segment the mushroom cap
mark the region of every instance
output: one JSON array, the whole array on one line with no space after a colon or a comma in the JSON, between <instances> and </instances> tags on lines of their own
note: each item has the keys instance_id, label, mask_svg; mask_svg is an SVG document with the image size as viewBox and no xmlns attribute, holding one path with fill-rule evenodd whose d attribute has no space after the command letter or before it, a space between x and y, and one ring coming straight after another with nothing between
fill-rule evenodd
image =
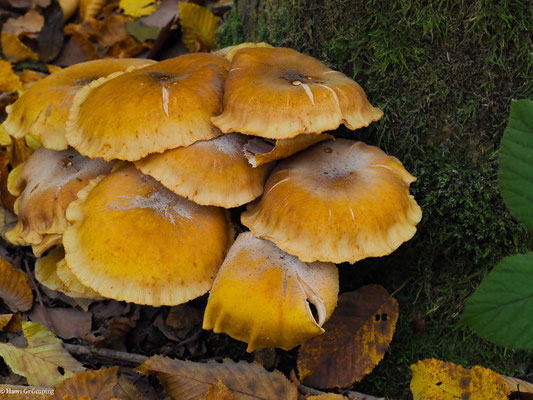
<instances>
[{"instance_id":1,"label":"mushroom cap","mask_svg":"<svg viewBox=\"0 0 533 400\"><path fill-rule=\"evenodd\" d=\"M224 58L204 53L188 54L167 60L115 77L95 81L76 94L69 118L66 136L68 143L81 153L90 157L102 157L107 160L115 158L132 161L138 160L151 153L156 153L182 146L187 146L199 140L208 140L221 134L210 122L210 118L222 111L222 97L223 85L229 64Z\"/></svg>"},{"instance_id":2,"label":"mushroom cap","mask_svg":"<svg viewBox=\"0 0 533 400\"><path fill-rule=\"evenodd\" d=\"M237 51L246 48L273 48L270 44L263 42L256 42L258 43L250 42L245 42L238 45L229 46L213 52L211 53L218 56L224 57L231 62Z\"/></svg>"},{"instance_id":3,"label":"mushroom cap","mask_svg":"<svg viewBox=\"0 0 533 400\"><path fill-rule=\"evenodd\" d=\"M95 179L85 188L78 193L78 199L70 205L67 211L67 217L72 224L65 232L63 236L67 265L81 283L108 298L155 306L180 304L204 294L210 289L215 276L233 239L234 232L227 211L216 207L200 206L171 192L151 177L144 175L129 163L106 176Z\"/></svg>"},{"instance_id":4,"label":"mushroom cap","mask_svg":"<svg viewBox=\"0 0 533 400\"><path fill-rule=\"evenodd\" d=\"M330 69L318 60L287 48L245 48L235 52L224 90L224 112L211 120L223 133L236 132L275 139L284 139L291 138L303 133L319 133L335 129L342 123L351 130L366 126L382 117L382 111L369 103L363 90L358 84L341 73Z\"/></svg>"},{"instance_id":5,"label":"mushroom cap","mask_svg":"<svg viewBox=\"0 0 533 400\"><path fill-rule=\"evenodd\" d=\"M106 59L90 61L74 65L56 72L37 82L29 89L23 93L15 103L6 107L7 117L3 125L7 132L16 138L21 138L29 133L35 135L45 147L56 150L64 150L68 147L65 137L65 127L72 102L75 95L80 89L95 80L117 72L139 68L154 62L146 59Z\"/></svg>"},{"instance_id":6,"label":"mushroom cap","mask_svg":"<svg viewBox=\"0 0 533 400\"><path fill-rule=\"evenodd\" d=\"M203 325L203 329L213 329L215 333L224 332L234 338L248 343L247 351L267 347L277 347L288 350L323 332L322 325L331 315L336 305L339 287L337 267L331 263L316 262L308 264L282 251L270 242L254 237L250 231L239 235L223 263L213 285L205 312ZM313 315L310 304L314 305L317 316Z\"/></svg>"},{"instance_id":7,"label":"mushroom cap","mask_svg":"<svg viewBox=\"0 0 533 400\"><path fill-rule=\"evenodd\" d=\"M282 139L276 140L274 144L267 143L265 140L258 138L251 138L244 146L244 153L246 158L251 165L255 167L277 160L286 158L311 146L322 141L333 139L335 138L331 135L327 134L302 134L290 139Z\"/></svg>"},{"instance_id":8,"label":"mushroom cap","mask_svg":"<svg viewBox=\"0 0 533 400\"><path fill-rule=\"evenodd\" d=\"M199 204L219 206L227 208L235 207L248 203L262 194L265 181L269 171L269 167L265 166L254 168L249 164L244 155L243 148L248 139L244 136L237 133L231 133L206 141L199 141L188 147L182 147L170 150L160 154L152 154L134 164L143 172L153 177L175 193Z\"/></svg>"},{"instance_id":9,"label":"mushroom cap","mask_svg":"<svg viewBox=\"0 0 533 400\"><path fill-rule=\"evenodd\" d=\"M337 263L348 262L352 263L367 257L377 257L389 254L414 235L422 214L420 207L409 193L409 184L416 180L395 157L389 156L377 147L346 139L320 143L280 163L267 180L263 196L258 201L251 203L241 217L242 223L249 228L256 236L270 240L283 250L298 257L303 261L308 262L319 260Z\"/></svg>"},{"instance_id":10,"label":"mushroom cap","mask_svg":"<svg viewBox=\"0 0 533 400\"><path fill-rule=\"evenodd\" d=\"M8 188L14 196L18 196L14 205L14 210L18 217L17 225L11 230L6 233L6 238L16 244L30 244L34 246L34 251L38 256L51 246L60 242L61 235L68 225L66 218L66 210L69 204L74 201L79 190L89 184L90 180L100 175L110 172L112 164L100 159L90 159L81 155L71 148L63 151L55 151L40 147L20 166L14 169L10 174L8 181Z\"/></svg>"}]
</instances>

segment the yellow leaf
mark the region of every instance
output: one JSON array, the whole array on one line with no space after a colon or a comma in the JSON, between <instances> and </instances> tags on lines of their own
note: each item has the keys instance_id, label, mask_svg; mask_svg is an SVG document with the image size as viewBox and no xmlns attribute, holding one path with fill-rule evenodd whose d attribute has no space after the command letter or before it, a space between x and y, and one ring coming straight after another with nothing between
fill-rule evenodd
<instances>
[{"instance_id":1,"label":"yellow leaf","mask_svg":"<svg viewBox=\"0 0 533 400\"><path fill-rule=\"evenodd\" d=\"M41 324L21 321L24 335L29 345L25 348L20 348L8 343L0 343L0 355L11 369L15 373L26 377L29 384L33 386L52 387L61 381L70 377L76 372L84 370L83 366L76 360L63 348L61 340L57 338L44 327Z\"/></svg>"},{"instance_id":2,"label":"yellow leaf","mask_svg":"<svg viewBox=\"0 0 533 400\"><path fill-rule=\"evenodd\" d=\"M123 14L134 17L139 17L151 14L155 11L157 7L156 8L155 0L120 0L119 7L123 10Z\"/></svg>"},{"instance_id":3,"label":"yellow leaf","mask_svg":"<svg viewBox=\"0 0 533 400\"><path fill-rule=\"evenodd\" d=\"M182 31L182 40L190 52L208 51L216 48L216 32L219 26L220 18L216 17L209 9L193 3L183 2L179 2L179 20Z\"/></svg>"},{"instance_id":4,"label":"yellow leaf","mask_svg":"<svg viewBox=\"0 0 533 400\"><path fill-rule=\"evenodd\" d=\"M145 375L155 373L167 393L173 398L183 400L199 399L207 394L210 385L221 379L230 390L238 393L241 399L272 399L297 400L297 387L286 379L279 371L268 372L256 363L249 364L243 361L237 363L227 359L222 363L196 363L188 361L175 360L157 355L150 358L134 370Z\"/></svg>"},{"instance_id":5,"label":"yellow leaf","mask_svg":"<svg viewBox=\"0 0 533 400\"><path fill-rule=\"evenodd\" d=\"M464 399L475 400L507 400L507 396L510 392L510 389L501 376L492 370L477 366L470 369L466 369L459 365L435 359L427 359L413 364L410 368L413 375L410 387L413 395L414 400L460 400Z\"/></svg>"},{"instance_id":6,"label":"yellow leaf","mask_svg":"<svg viewBox=\"0 0 533 400\"><path fill-rule=\"evenodd\" d=\"M57 384L54 389L56 398L61 399L68 395L72 395L74 399L78 399L83 396L95 400L105 400L114 398L113 388L118 384L118 377L117 375L119 367L113 367L92 371L78 372L70 378Z\"/></svg>"},{"instance_id":7,"label":"yellow leaf","mask_svg":"<svg viewBox=\"0 0 533 400\"><path fill-rule=\"evenodd\" d=\"M206 400L234 400L234 396L232 391L220 380L218 380L209 386L206 396Z\"/></svg>"},{"instance_id":8,"label":"yellow leaf","mask_svg":"<svg viewBox=\"0 0 533 400\"><path fill-rule=\"evenodd\" d=\"M346 387L361 379L367 374L381 361L392 339L398 317L398 303L384 288L378 285L367 285L354 292L350 292L340 295L337 308L328 322L324 325L325 333L304 343L300 349L297 362L299 375L304 384L319 388Z\"/></svg>"},{"instance_id":9,"label":"yellow leaf","mask_svg":"<svg viewBox=\"0 0 533 400\"><path fill-rule=\"evenodd\" d=\"M23 87L20 78L16 75L12 69L12 65L8 62L0 59L0 92L8 92L21 91Z\"/></svg>"},{"instance_id":10,"label":"yellow leaf","mask_svg":"<svg viewBox=\"0 0 533 400\"><path fill-rule=\"evenodd\" d=\"M0 257L0 296L12 311L27 311L32 307L33 301L33 295L25 274L21 271L15 268L8 262L4 259Z\"/></svg>"}]
</instances>

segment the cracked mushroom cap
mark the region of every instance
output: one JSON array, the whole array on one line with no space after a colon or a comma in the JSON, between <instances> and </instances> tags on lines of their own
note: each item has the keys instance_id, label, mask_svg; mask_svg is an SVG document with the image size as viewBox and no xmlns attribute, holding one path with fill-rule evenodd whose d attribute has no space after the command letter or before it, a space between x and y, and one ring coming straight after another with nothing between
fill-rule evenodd
<instances>
[{"instance_id":1,"label":"cracked mushroom cap","mask_svg":"<svg viewBox=\"0 0 533 400\"><path fill-rule=\"evenodd\" d=\"M144 59L106 59L90 61L74 65L54 73L34 84L31 88L24 92L15 103L6 107L7 117L3 125L7 132L16 138L21 138L30 133L38 138L46 148L57 150L64 150L68 147L65 137L65 127L72 102L76 93L85 86L95 80L119 72L139 68L154 62Z\"/></svg>"},{"instance_id":2,"label":"cracked mushroom cap","mask_svg":"<svg viewBox=\"0 0 533 400\"><path fill-rule=\"evenodd\" d=\"M269 167L265 166L254 168L249 164L243 153L243 147L248 139L243 135L232 133L209 140L197 142L190 146L173 149L160 154L152 154L134 164L143 172L153 177L175 193L203 205L212 205L227 208L235 207L248 203L262 194L265 181L269 171Z\"/></svg>"},{"instance_id":3,"label":"cracked mushroom cap","mask_svg":"<svg viewBox=\"0 0 533 400\"><path fill-rule=\"evenodd\" d=\"M422 215L422 211L409 191L410 184L416 180L395 157L389 156L377 147L346 139L320 143L280 163L267 180L263 196L255 202L250 204L241 217L242 222L257 236L272 241L283 250L298 257L303 261L310 262L318 260L337 263L348 262L353 263L367 257L377 257L389 254L414 235Z\"/></svg>"},{"instance_id":4,"label":"cracked mushroom cap","mask_svg":"<svg viewBox=\"0 0 533 400\"><path fill-rule=\"evenodd\" d=\"M382 111L369 103L363 90L358 84L341 73L330 69L318 60L287 48L245 48L235 52L224 90L224 112L211 120L224 133L235 132L274 139L284 139L291 138L303 133L320 133L324 131L336 129L342 123L348 128L354 130L368 125L382 117Z\"/></svg>"},{"instance_id":5,"label":"cracked mushroom cap","mask_svg":"<svg viewBox=\"0 0 533 400\"><path fill-rule=\"evenodd\" d=\"M14 169L11 173L8 180L8 189L14 196L18 196L14 205L14 211L18 218L17 225L11 230L6 233L6 238L13 243L19 245L32 245L35 255L39 256L47 249L61 241L61 235L67 227L66 210L70 203L76 199L77 192L87 185L93 178L110 172L112 164L100 159L90 159L81 155L71 148L63 151L55 151L40 147L20 166Z\"/></svg>"},{"instance_id":6,"label":"cracked mushroom cap","mask_svg":"<svg viewBox=\"0 0 533 400\"><path fill-rule=\"evenodd\" d=\"M82 284L109 298L124 301L155 306L181 304L204 294L210 289L215 276L233 239L234 232L226 210L215 207L202 206L180 197L165 188L154 179L141 173L130 164L117 169L108 176L95 179L78 194L78 199L67 209L67 217L72 224L65 232L63 236L67 265Z\"/></svg>"},{"instance_id":7,"label":"cracked mushroom cap","mask_svg":"<svg viewBox=\"0 0 533 400\"><path fill-rule=\"evenodd\" d=\"M307 264L281 250L270 242L254 237L250 231L239 235L229 252L213 284L204 316L203 329L213 329L215 333L225 332L234 338L248 343L247 351L251 352L257 348L276 347L288 350L323 332L322 325L332 314L337 302L338 290L338 272L336 266L331 263L316 262Z\"/></svg>"},{"instance_id":8,"label":"cracked mushroom cap","mask_svg":"<svg viewBox=\"0 0 533 400\"><path fill-rule=\"evenodd\" d=\"M69 143L81 153L90 157L101 157L105 159L138 160L151 153L159 153L169 149L190 145L196 141L212 139L221 133L209 122L211 117L221 112L223 84L229 64L224 58L204 53L194 53L167 60L116 77L95 81L76 94L69 118L66 136Z\"/></svg>"}]
</instances>

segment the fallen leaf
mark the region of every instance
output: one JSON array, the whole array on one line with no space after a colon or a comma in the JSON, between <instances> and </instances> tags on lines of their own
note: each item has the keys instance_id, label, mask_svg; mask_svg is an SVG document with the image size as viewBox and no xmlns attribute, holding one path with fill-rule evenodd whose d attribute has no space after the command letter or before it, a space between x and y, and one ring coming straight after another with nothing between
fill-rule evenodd
<instances>
[{"instance_id":1,"label":"fallen leaf","mask_svg":"<svg viewBox=\"0 0 533 400\"><path fill-rule=\"evenodd\" d=\"M220 18L215 16L208 8L192 3L184 2L179 2L179 20L182 31L182 40L185 44L190 52L210 51L216 48L216 32L220 23Z\"/></svg>"},{"instance_id":2,"label":"fallen leaf","mask_svg":"<svg viewBox=\"0 0 533 400\"><path fill-rule=\"evenodd\" d=\"M360 380L367 374L380 362L388 348L393 336L398 315L398 303L384 288L378 285L367 285L354 292L345 293L339 296L338 306L329 321L324 325L325 333L309 340L303 344L299 351L297 364L300 378L304 384L319 388L347 387Z\"/></svg>"},{"instance_id":3,"label":"fallen leaf","mask_svg":"<svg viewBox=\"0 0 533 400\"><path fill-rule=\"evenodd\" d=\"M70 378L61 382L54 387L54 398L58 400L63 400L64 396L71 395L78 400L81 396L85 396L92 400L110 400L115 397L113 390L118 382L118 373L119 367L113 367L92 371L78 372Z\"/></svg>"},{"instance_id":4,"label":"fallen leaf","mask_svg":"<svg viewBox=\"0 0 533 400\"><path fill-rule=\"evenodd\" d=\"M217 380L217 381L209 386L206 395L206 400L235 400L234 394L221 380Z\"/></svg>"},{"instance_id":5,"label":"fallen leaf","mask_svg":"<svg viewBox=\"0 0 533 400\"><path fill-rule=\"evenodd\" d=\"M28 69L23 69L18 75L19 78L22 83L24 90L26 90L30 87L36 82L47 76L47 75L41 72L36 71ZM26 142L28 142L27 139Z\"/></svg>"},{"instance_id":6,"label":"fallen leaf","mask_svg":"<svg viewBox=\"0 0 533 400\"><path fill-rule=\"evenodd\" d=\"M507 383L511 391L511 399L514 393L519 393L524 395L527 394L533 397L533 384L529 382L524 381L520 379L502 375L503 380ZM524 396L524 400L530 398ZM515 398L520 399L520 396Z\"/></svg>"},{"instance_id":7,"label":"fallen leaf","mask_svg":"<svg viewBox=\"0 0 533 400\"><path fill-rule=\"evenodd\" d=\"M9 262L2 258L0 258L0 297L6 304L11 311L27 311L32 307L33 301L33 293L28 283L26 275L21 271L13 267Z\"/></svg>"},{"instance_id":8,"label":"fallen leaf","mask_svg":"<svg viewBox=\"0 0 533 400\"><path fill-rule=\"evenodd\" d=\"M222 363L196 363L188 361L175 360L157 355L150 358L134 370L145 375L156 374L166 391L171 397L186 400L199 399L206 395L210 385L221 379L230 390L234 391L235 400L266 399L273 399L296 400L297 396L297 387L291 383L278 371L268 372L256 363L249 364L243 361L237 363L227 359Z\"/></svg>"},{"instance_id":9,"label":"fallen leaf","mask_svg":"<svg viewBox=\"0 0 533 400\"><path fill-rule=\"evenodd\" d=\"M457 399L480 400L507 400L507 396L510 392L509 386L505 382L501 376L492 370L477 366L470 369L466 369L459 365L435 359L426 359L409 366L413 375L410 387L414 400L453 400Z\"/></svg>"},{"instance_id":10,"label":"fallen leaf","mask_svg":"<svg viewBox=\"0 0 533 400\"><path fill-rule=\"evenodd\" d=\"M156 9L155 0L120 0L119 7L123 10L124 14L129 16L136 17L141 17L153 13Z\"/></svg>"},{"instance_id":11,"label":"fallen leaf","mask_svg":"<svg viewBox=\"0 0 533 400\"><path fill-rule=\"evenodd\" d=\"M84 370L83 366L76 360L63 348L61 340L57 338L43 326L37 323L25 322L21 322L24 335L28 343L27 348L20 348L8 343L0 343L0 355L13 372L25 377L30 385L36 386L51 387L63 380L69 378L76 372Z\"/></svg>"},{"instance_id":12,"label":"fallen leaf","mask_svg":"<svg viewBox=\"0 0 533 400\"><path fill-rule=\"evenodd\" d=\"M8 61L15 62L23 61L28 59L33 60L38 60L36 52L20 40L23 37L34 40L38 40L38 35L44 24L44 17L35 10L31 9L26 14L16 18L10 18L3 24L1 36L2 52L4 56Z\"/></svg>"},{"instance_id":13,"label":"fallen leaf","mask_svg":"<svg viewBox=\"0 0 533 400\"><path fill-rule=\"evenodd\" d=\"M137 19L127 24L126 27L127 32L141 42L148 40L156 40L161 31L162 30L177 21L179 13L179 0L163 0L163 1L156 11L149 15Z\"/></svg>"},{"instance_id":14,"label":"fallen leaf","mask_svg":"<svg viewBox=\"0 0 533 400\"><path fill-rule=\"evenodd\" d=\"M141 393L137 387L130 382L126 376L122 375L118 378L118 382L114 389L114 393L116 397L122 400L146 400L145 396Z\"/></svg>"},{"instance_id":15,"label":"fallen leaf","mask_svg":"<svg viewBox=\"0 0 533 400\"><path fill-rule=\"evenodd\" d=\"M347 400L347 397L337 394L331 393L327 393L325 394L307 397L306 400Z\"/></svg>"},{"instance_id":16,"label":"fallen leaf","mask_svg":"<svg viewBox=\"0 0 533 400\"><path fill-rule=\"evenodd\" d=\"M9 92L22 91L23 87L21 80L13 71L11 63L0 59L0 92Z\"/></svg>"},{"instance_id":17,"label":"fallen leaf","mask_svg":"<svg viewBox=\"0 0 533 400\"><path fill-rule=\"evenodd\" d=\"M166 324L171 327L178 330L189 330L197 326L202 324L203 316L203 311L200 310L187 304L180 305L171 307L165 321Z\"/></svg>"},{"instance_id":18,"label":"fallen leaf","mask_svg":"<svg viewBox=\"0 0 533 400\"><path fill-rule=\"evenodd\" d=\"M20 314L1 314L0 317L0 330L2 330L9 333L13 333L19 331L21 328L20 321L21 323L22 318Z\"/></svg>"},{"instance_id":19,"label":"fallen leaf","mask_svg":"<svg viewBox=\"0 0 533 400\"><path fill-rule=\"evenodd\" d=\"M126 315L116 316L108 320L96 330L88 334L86 338L87 341L96 347L106 347L113 348L118 347L125 350L124 337L134 328L135 328L140 317L140 308L136 305L130 304L125 314Z\"/></svg>"},{"instance_id":20,"label":"fallen leaf","mask_svg":"<svg viewBox=\"0 0 533 400\"><path fill-rule=\"evenodd\" d=\"M47 326L47 314L50 319L53 327L48 327L54 334L64 339L73 339L71 338L83 339L90 332L92 321L90 313L73 308L55 307L43 307L45 308L35 306L28 314L31 321Z\"/></svg>"},{"instance_id":21,"label":"fallen leaf","mask_svg":"<svg viewBox=\"0 0 533 400\"><path fill-rule=\"evenodd\" d=\"M79 12L81 21L83 21L89 18L96 17L96 16L102 8L106 2L106 0L80 0Z\"/></svg>"},{"instance_id":22,"label":"fallen leaf","mask_svg":"<svg viewBox=\"0 0 533 400\"><path fill-rule=\"evenodd\" d=\"M42 10L45 21L43 28L39 31L38 42L39 49L38 53L40 61L49 62L56 58L62 49L64 41L63 24L63 13L61 8L57 2L51 2L51 4L47 6Z\"/></svg>"}]
</instances>

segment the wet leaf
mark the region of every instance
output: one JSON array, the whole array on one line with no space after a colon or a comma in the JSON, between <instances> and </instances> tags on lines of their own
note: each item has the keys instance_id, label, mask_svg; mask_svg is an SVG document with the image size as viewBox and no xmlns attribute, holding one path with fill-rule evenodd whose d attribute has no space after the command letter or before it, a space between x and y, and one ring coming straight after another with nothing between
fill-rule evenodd
<instances>
[{"instance_id":1,"label":"wet leaf","mask_svg":"<svg viewBox=\"0 0 533 400\"><path fill-rule=\"evenodd\" d=\"M77 361L63 348L61 340L57 338L43 326L37 323L25 322L21 322L24 335L28 343L27 348L20 348L8 343L0 343L0 355L13 372L26 377L29 384L35 386L51 387L63 380L68 378L76 372L84 370L83 366Z\"/></svg>"},{"instance_id":2,"label":"wet leaf","mask_svg":"<svg viewBox=\"0 0 533 400\"><path fill-rule=\"evenodd\" d=\"M23 272L15 268L8 262L4 259L0 257L0 297L6 304L11 311L27 311L32 307L33 301L33 295L26 276Z\"/></svg>"},{"instance_id":3,"label":"wet leaf","mask_svg":"<svg viewBox=\"0 0 533 400\"><path fill-rule=\"evenodd\" d=\"M505 382L501 376L492 370L477 366L470 369L466 369L459 365L435 359L427 359L413 364L410 368L413 375L411 383L411 389L414 400L459 400L463 399L474 400L507 400L507 396L510 392L509 386Z\"/></svg>"},{"instance_id":4,"label":"wet leaf","mask_svg":"<svg viewBox=\"0 0 533 400\"><path fill-rule=\"evenodd\" d=\"M367 285L354 292L350 292L340 295L337 308L328 322L324 325L325 333L304 343L300 349L298 357L298 371L301 379L304 384L319 388L345 387L359 381L375 367L380 362L388 348L393 336L398 315L398 305L396 300L390 296L384 288L378 285Z\"/></svg>"},{"instance_id":5,"label":"wet leaf","mask_svg":"<svg viewBox=\"0 0 533 400\"><path fill-rule=\"evenodd\" d=\"M190 52L210 51L216 48L216 32L220 23L220 18L216 17L209 9L193 3L183 2L179 2L179 20L182 31L182 40L185 44Z\"/></svg>"},{"instance_id":6,"label":"wet leaf","mask_svg":"<svg viewBox=\"0 0 533 400\"><path fill-rule=\"evenodd\" d=\"M70 378L61 382L55 386L54 399L61 400L67 395L71 395L78 400L81 396L85 396L92 400L112 400L115 396L113 390L118 382L118 371L119 367L113 367L92 371L78 372Z\"/></svg>"},{"instance_id":7,"label":"wet leaf","mask_svg":"<svg viewBox=\"0 0 533 400\"><path fill-rule=\"evenodd\" d=\"M20 78L13 71L11 63L0 59L0 92L10 92L21 91L23 87Z\"/></svg>"},{"instance_id":8,"label":"wet leaf","mask_svg":"<svg viewBox=\"0 0 533 400\"><path fill-rule=\"evenodd\" d=\"M249 364L243 361L236 363L230 360L226 360L222 363L196 363L188 361L174 360L160 356L153 356L136 368L136 372L144 374L156 374L166 391L171 397L186 400L199 399L206 395L210 385L220 380L233 392L235 400L271 399L297 400L297 387L291 383L278 371L268 372L256 363Z\"/></svg>"},{"instance_id":9,"label":"wet leaf","mask_svg":"<svg viewBox=\"0 0 533 400\"><path fill-rule=\"evenodd\" d=\"M155 0L120 0L119 7L123 10L124 14L129 16L136 17L141 17L153 13L156 9Z\"/></svg>"}]
</instances>

